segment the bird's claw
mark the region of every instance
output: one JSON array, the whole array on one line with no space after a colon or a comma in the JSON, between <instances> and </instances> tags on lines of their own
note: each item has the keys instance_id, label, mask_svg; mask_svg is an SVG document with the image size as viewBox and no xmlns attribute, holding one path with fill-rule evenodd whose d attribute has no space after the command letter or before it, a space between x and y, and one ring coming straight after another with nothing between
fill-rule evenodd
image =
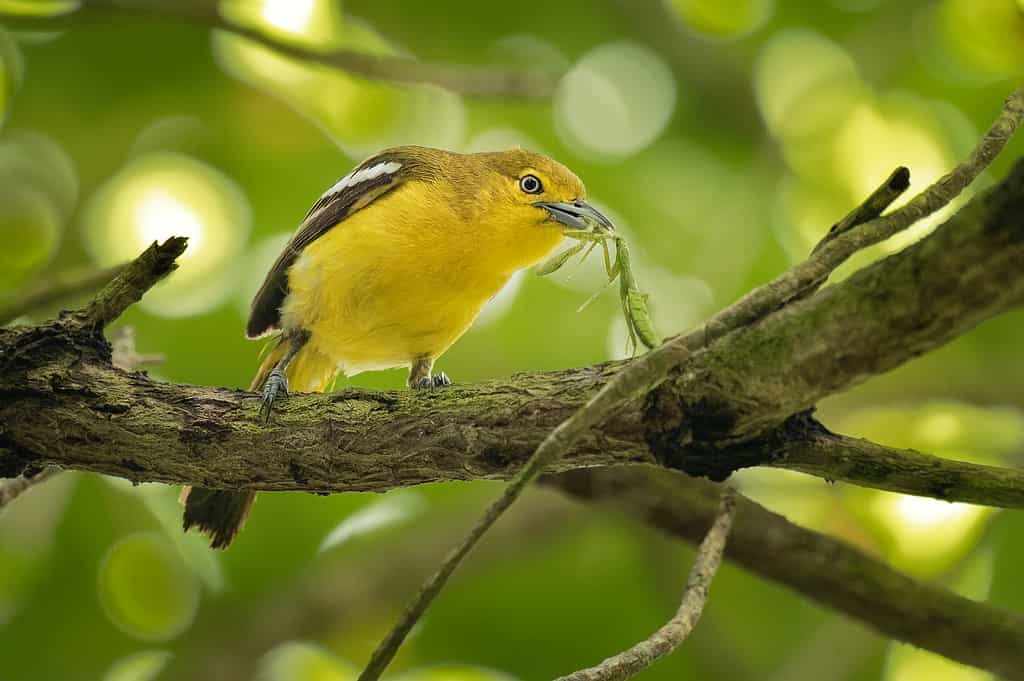
<instances>
[{"instance_id":1,"label":"bird's claw","mask_svg":"<svg viewBox=\"0 0 1024 681\"><path fill-rule=\"evenodd\" d=\"M452 383L451 379L443 372L439 372L439 373L421 378L415 387L420 389L429 388L437 388L451 385Z\"/></svg>"},{"instance_id":2,"label":"bird's claw","mask_svg":"<svg viewBox=\"0 0 1024 681\"><path fill-rule=\"evenodd\" d=\"M264 385L260 413L264 425L270 422L273 404L279 395L284 397L288 396L288 382L286 374L282 370L274 368L268 376Z\"/></svg>"}]
</instances>

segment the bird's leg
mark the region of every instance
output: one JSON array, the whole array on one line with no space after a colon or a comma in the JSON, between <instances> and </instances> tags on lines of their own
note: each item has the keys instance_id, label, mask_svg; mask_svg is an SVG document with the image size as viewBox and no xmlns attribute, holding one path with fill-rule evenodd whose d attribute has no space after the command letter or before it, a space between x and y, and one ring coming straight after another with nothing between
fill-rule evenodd
<instances>
[{"instance_id":1,"label":"bird's leg","mask_svg":"<svg viewBox=\"0 0 1024 681\"><path fill-rule=\"evenodd\" d=\"M431 372L433 365L433 358L425 356L421 356L414 361L411 366L408 382L408 386L413 389L442 387L452 384L449 378L443 371L431 377Z\"/></svg>"},{"instance_id":2,"label":"bird's leg","mask_svg":"<svg viewBox=\"0 0 1024 681\"><path fill-rule=\"evenodd\" d=\"M274 402L278 396L288 396L288 382L286 372L287 367L309 340L311 334L307 331L302 329L295 332L291 332L282 339L281 343L288 343L284 354L274 366L267 376L263 385L262 399L260 411L261 418L265 424L269 423Z\"/></svg>"}]
</instances>

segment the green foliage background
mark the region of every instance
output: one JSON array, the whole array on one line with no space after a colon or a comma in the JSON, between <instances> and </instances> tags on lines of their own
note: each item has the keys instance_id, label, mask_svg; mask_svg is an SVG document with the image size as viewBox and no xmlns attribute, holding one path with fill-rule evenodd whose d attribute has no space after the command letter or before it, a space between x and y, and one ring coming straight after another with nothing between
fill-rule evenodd
<instances>
[{"instance_id":1,"label":"green foliage background","mask_svg":"<svg viewBox=\"0 0 1024 681\"><path fill-rule=\"evenodd\" d=\"M180 272L121 320L136 328L139 350L167 355L153 375L169 381L247 386L261 347L242 338L246 304L268 263L315 197L378 145L416 141L473 149L517 140L546 151L575 170L628 234L661 331L679 332L787 267L899 162L911 166L916 191L962 157L1024 74L1024 6L1016 0L665 1L439 2L318 2L301 32L275 29L263 0L233 1L225 14L302 44L410 54L426 61L573 69L553 100L466 99L423 87L398 88L274 59L244 44L155 12L74 8L74 2L0 1L0 231L0 296L67 270L120 262L146 240L193 222L200 232ZM499 488L496 484L440 485L382 495L262 494L246 529L228 552L213 555L199 537L181 534L175 490L67 473L28 493L0 517L0 680L197 678L231 653L269 679L346 679L361 664L423 575ZM543 679L593 663L647 635L673 612L693 551L625 519L535 490L514 510L516 531L492 537L441 597L393 666L402 679ZM825 423L844 432L966 460L1024 466L1024 364L1019 360L1024 318L1019 312L990 322L953 344L821 406ZM701 625L680 652L641 675L645 679L977 679L985 676L890 642L781 588L726 565ZM773 471L749 471L738 477L742 490L794 520L841 537L905 570L998 605L1021 609L1024 522L1019 514L931 504ZM594 263L548 282L529 275L438 364L458 381L593 363L622 353L623 333L614 294L573 312L599 283ZM369 596L280 638L274 650L246 648L255 635L310 610L291 594L314 573ZM405 379L398 371L356 376L347 384L398 389ZM1024 152L1019 138L992 167L987 184ZM150 188L179 192L141 208Z\"/></svg>"}]
</instances>

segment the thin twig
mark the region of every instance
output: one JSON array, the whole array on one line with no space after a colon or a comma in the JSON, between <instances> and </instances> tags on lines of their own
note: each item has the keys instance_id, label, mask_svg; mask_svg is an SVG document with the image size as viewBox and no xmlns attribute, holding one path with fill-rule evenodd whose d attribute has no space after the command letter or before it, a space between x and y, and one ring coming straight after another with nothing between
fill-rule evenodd
<instances>
[{"instance_id":1,"label":"thin twig","mask_svg":"<svg viewBox=\"0 0 1024 681\"><path fill-rule=\"evenodd\" d=\"M50 466L32 475L24 475L13 478L5 479L0 479L0 511L2 511L13 501L28 489L52 477L62 471L58 467Z\"/></svg>"},{"instance_id":2,"label":"thin twig","mask_svg":"<svg viewBox=\"0 0 1024 681\"><path fill-rule=\"evenodd\" d=\"M826 235L812 250L812 255L818 252L824 245L853 228L878 218L891 204L909 188L910 182L910 172L908 168L900 166L868 197L858 206L833 226Z\"/></svg>"},{"instance_id":3,"label":"thin twig","mask_svg":"<svg viewBox=\"0 0 1024 681\"><path fill-rule=\"evenodd\" d=\"M115 331L111 342L112 347L111 362L117 368L128 371L134 371L142 367L162 364L166 359L165 354L158 353L141 354L137 352L135 329L131 326L122 326Z\"/></svg>"},{"instance_id":4,"label":"thin twig","mask_svg":"<svg viewBox=\"0 0 1024 681\"><path fill-rule=\"evenodd\" d=\"M792 270L748 294L693 332L675 338L631 362L579 410L553 430L539 446L524 467L461 543L448 556L436 572L430 577L376 650L358 681L376 681L393 658L405 637L443 587L457 566L487 530L514 501L529 483L585 433L628 399L660 382L671 369L686 361L693 351L727 332L753 322L783 305L808 287L820 282L858 250L889 237L948 204L996 157L1024 118L1024 87L1008 97L1001 112L982 140L965 161L898 210L839 236Z\"/></svg>"},{"instance_id":5,"label":"thin twig","mask_svg":"<svg viewBox=\"0 0 1024 681\"><path fill-rule=\"evenodd\" d=\"M711 583L720 565L735 514L736 498L735 491L727 486L722 493L719 508L714 521L698 548L680 605L675 615L647 639L593 667L583 669L561 677L556 681L620 681L631 677L650 666L657 660L670 654L687 638L699 620L708 599Z\"/></svg>"},{"instance_id":6,"label":"thin twig","mask_svg":"<svg viewBox=\"0 0 1024 681\"><path fill-rule=\"evenodd\" d=\"M0 326L23 316L30 314L71 297L92 292L108 283L123 269L124 264L110 268L81 270L60 274L53 278L33 285L24 290L13 293L0 306Z\"/></svg>"},{"instance_id":7,"label":"thin twig","mask_svg":"<svg viewBox=\"0 0 1024 681\"><path fill-rule=\"evenodd\" d=\"M345 48L316 48L278 38L258 28L236 23L223 15L217 2L180 2L173 0L151 0L129 4L112 0L87 0L86 8L136 12L182 21L233 34L254 41L288 57L341 70L352 75L372 80L403 84L431 84L462 95L486 97L548 98L554 93L561 74L542 69L435 63L422 62L410 57L390 55L378 55ZM62 16L52 20L42 19L28 22L15 16L11 18L34 26L67 25L73 17Z\"/></svg>"}]
</instances>

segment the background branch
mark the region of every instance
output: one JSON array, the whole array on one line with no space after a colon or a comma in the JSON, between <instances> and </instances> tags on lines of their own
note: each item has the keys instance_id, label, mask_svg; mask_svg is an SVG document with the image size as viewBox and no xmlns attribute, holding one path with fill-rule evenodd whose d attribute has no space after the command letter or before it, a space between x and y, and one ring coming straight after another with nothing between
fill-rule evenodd
<instances>
[{"instance_id":1,"label":"background branch","mask_svg":"<svg viewBox=\"0 0 1024 681\"><path fill-rule=\"evenodd\" d=\"M558 681L618 681L633 676L676 649L687 638L701 616L709 595L711 582L721 563L723 553L732 524L735 508L735 492L727 487L722 492L719 508L708 532L699 545L688 579L681 603L675 615L647 639L593 667L577 671L562 677Z\"/></svg>"},{"instance_id":2,"label":"background branch","mask_svg":"<svg viewBox=\"0 0 1024 681\"><path fill-rule=\"evenodd\" d=\"M553 95L561 74L541 69L436 63L423 62L411 57L373 54L340 47L317 48L279 38L258 28L237 23L224 16L219 9L219 3L203 1L145 0L122 2L115 0L86 0L83 10L96 11L129 12L178 21L225 32L253 41L287 57L340 70L361 78L398 84L429 84L463 95L485 97L545 98ZM5 24L37 30L75 27L76 12L52 18L28 18L16 15L0 15Z\"/></svg>"},{"instance_id":3,"label":"background branch","mask_svg":"<svg viewBox=\"0 0 1024 681\"><path fill-rule=\"evenodd\" d=\"M785 585L811 599L871 625L882 634L1015 680L1024 678L1020 655L1024 647L1024 616L967 599L937 585L915 580L841 541L801 527L741 496L725 556L755 574ZM583 500L608 506L691 542L701 541L716 515L721 485L648 467L579 470L543 478L545 483Z\"/></svg>"}]
</instances>

